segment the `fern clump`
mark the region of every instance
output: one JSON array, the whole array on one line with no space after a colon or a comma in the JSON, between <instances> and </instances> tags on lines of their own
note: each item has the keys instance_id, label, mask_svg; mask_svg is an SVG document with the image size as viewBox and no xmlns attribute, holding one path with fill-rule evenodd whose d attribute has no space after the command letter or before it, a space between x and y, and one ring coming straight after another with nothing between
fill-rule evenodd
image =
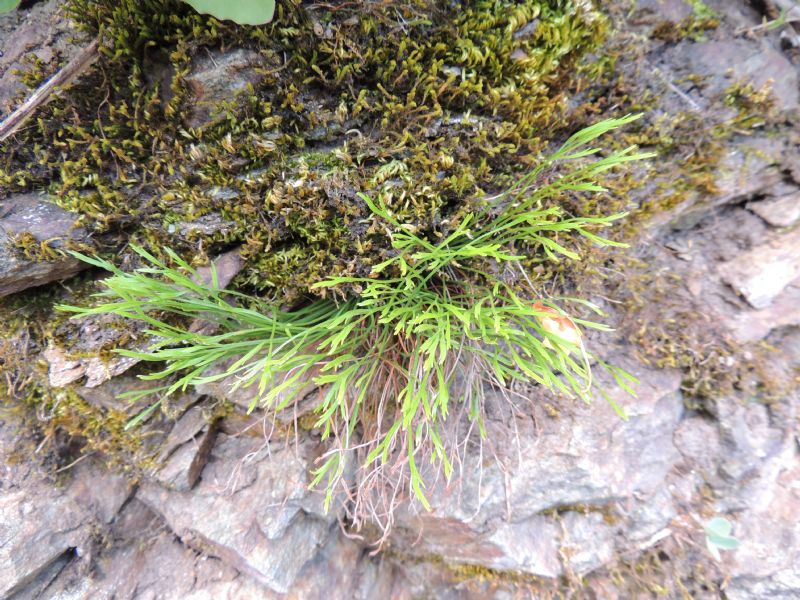
<instances>
[{"instance_id":1,"label":"fern clump","mask_svg":"<svg viewBox=\"0 0 800 600\"><path fill-rule=\"evenodd\" d=\"M574 248L580 240L600 245L621 245L596 232L623 217L624 213L586 217L568 217L558 204L577 194L602 192L601 175L619 164L646 157L630 148L600 157L592 143L600 136L637 118L633 116L602 122L581 131L503 194L481 198L448 234L425 236L398 219L384 196L360 195L371 213L370 226L383 229L392 241L392 252L365 277L332 276L316 283L315 289L340 291L289 310L241 293L203 284L192 267L172 251L166 251L174 267L142 249L136 250L148 265L127 274L106 260L75 254L82 259L111 272L96 307L60 307L78 315L113 314L147 323L154 342L147 351L119 350L122 355L165 363L163 369L144 377L165 382L148 392L158 397L135 421L146 418L164 397L193 385L234 378L235 386L254 390L251 407L281 412L308 395L309 382L315 385L315 426L331 445L314 473L313 485L325 483L328 504L343 479L349 459L358 461L356 503L367 502L375 485L390 478L395 489L407 483L414 497L426 508L424 465L430 464L449 478L453 470L453 453L462 440L453 439L446 426L455 408L463 411L482 433L483 391L488 384L507 388L513 381L538 384L565 396L592 399L591 360L610 371L624 389L629 376L592 356L583 343L581 328L607 329L603 324L574 317L565 307L574 301L600 312L585 299L549 298L524 272L521 260L535 256L547 261L581 260ZM212 333L197 332L188 325L195 318L214 325ZM547 169L549 181L539 182Z\"/></svg>"}]
</instances>

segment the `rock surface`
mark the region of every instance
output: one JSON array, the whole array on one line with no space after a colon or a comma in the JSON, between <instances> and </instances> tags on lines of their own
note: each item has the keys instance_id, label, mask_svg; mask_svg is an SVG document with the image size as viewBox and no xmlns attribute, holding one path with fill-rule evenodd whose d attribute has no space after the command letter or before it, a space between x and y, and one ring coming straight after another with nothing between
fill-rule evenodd
<instances>
[{"instance_id":1,"label":"rock surface","mask_svg":"<svg viewBox=\"0 0 800 600\"><path fill-rule=\"evenodd\" d=\"M756 202L748 203L746 207L756 213L771 225L777 227L790 227L800 222L800 192L794 192Z\"/></svg>"},{"instance_id":2,"label":"rock surface","mask_svg":"<svg viewBox=\"0 0 800 600\"><path fill-rule=\"evenodd\" d=\"M766 308L781 294L786 287L793 284L800 276L800 229L777 236L769 242L756 247L731 261L722 263L719 267L723 280L746 298L750 305L757 309Z\"/></svg>"},{"instance_id":3,"label":"rock surface","mask_svg":"<svg viewBox=\"0 0 800 600\"><path fill-rule=\"evenodd\" d=\"M26 61L34 57L43 63L55 66L59 60L67 61L79 52L80 48L72 42L76 32L68 20L64 19L60 11L62 3L57 0L49 0L45 2L36 2L26 10L17 10L0 15L0 117L6 115L16 99L24 94L26 89L13 71L26 67Z\"/></svg>"},{"instance_id":4,"label":"rock surface","mask_svg":"<svg viewBox=\"0 0 800 600\"><path fill-rule=\"evenodd\" d=\"M84 268L84 264L71 257L59 257L43 261L24 258L20 251L12 248L12 241L18 236L29 233L33 238L32 243L39 243L53 249L61 248L66 241L87 241L87 233L75 224L76 216L55 206L44 197L30 194L13 196L0 201L0 297L72 276Z\"/></svg>"},{"instance_id":5,"label":"rock surface","mask_svg":"<svg viewBox=\"0 0 800 600\"><path fill-rule=\"evenodd\" d=\"M46 586L66 565L90 553L95 530L111 523L130 494L132 485L123 477L106 473L94 466L80 465L71 484L65 488L59 488L25 461L13 460L15 430L9 423L1 423L0 428L0 454L3 466L3 474L0 486L0 596L7 598L28 588Z\"/></svg>"},{"instance_id":6,"label":"rock surface","mask_svg":"<svg viewBox=\"0 0 800 600\"><path fill-rule=\"evenodd\" d=\"M245 91L249 85L254 85L264 77L257 73L254 67L263 67L263 61L259 54L253 51L244 49L237 49L226 53L216 52L198 57L190 74L184 81L194 94L195 102L191 111L187 116L187 125L191 127L200 127L207 124L215 117L223 102L233 100L236 94Z\"/></svg>"},{"instance_id":7,"label":"rock surface","mask_svg":"<svg viewBox=\"0 0 800 600\"><path fill-rule=\"evenodd\" d=\"M166 490L163 485L145 483L136 496L163 517L171 529L187 544L215 556L276 592L288 593L304 564L312 559L329 534L334 514L326 516L317 502L307 498L304 490L306 465L293 448L275 449L254 438L236 438L222 435L214 450L214 456L204 470L200 483L191 491ZM209 520L206 515L217 515Z\"/></svg>"},{"instance_id":8,"label":"rock surface","mask_svg":"<svg viewBox=\"0 0 800 600\"><path fill-rule=\"evenodd\" d=\"M521 571L543 577L557 577L570 572L584 574L607 562L613 554L616 534L622 542L643 541L668 524L673 515L668 511L654 520L643 509L661 487L678 456L671 437L683 411L679 372L633 370L642 383L636 400L625 407L630 421L623 422L609 405L599 404L569 407L568 414L553 419L534 412L534 418L516 424L518 439L504 423L515 417L507 415L488 425L488 438L497 440L498 452L507 448L508 460L476 472L467 472L455 488L435 491L432 512L400 518L397 535L409 545L421 529L424 533L414 548L453 561L484 565L497 569ZM611 527L603 516L617 511L617 503L626 507L617 527ZM561 564L565 546L570 549L567 564ZM477 455L464 459L468 463L480 462ZM504 401L497 397L487 401L501 406ZM543 516L553 512L561 517Z\"/></svg>"},{"instance_id":9,"label":"rock surface","mask_svg":"<svg viewBox=\"0 0 800 600\"><path fill-rule=\"evenodd\" d=\"M372 532L351 532L341 507L325 513L319 495L308 490L309 472L324 447L310 433L286 434L286 424L243 412L252 396L229 394L224 385L207 386L197 392L228 401L234 408L212 426L197 395L179 401L174 420L165 426L157 470L148 470L135 487L86 460L71 467L68 483L60 488L27 461L11 461L17 439L11 421L0 423L0 452L4 457L0 491L0 596L15 598L279 599L470 598L564 597L616 599L683 596L751 600L800 598L800 471L797 376L800 361L800 244L796 230L800 165L797 160L798 67L779 47L777 32L736 33L760 25L759 17L745 3L707 2L721 17L721 28L670 42L643 42L659 22L689 20L697 4L678 0L641 0L624 26L639 36L628 81L634 98L657 92L654 123L699 112L711 128L736 117L723 96L739 80L761 86L771 80L782 125L769 133L756 126L731 139L711 175L714 185L691 190L683 200L649 221L643 244L632 250L652 273L668 273L668 287L648 283L643 303L663 321L673 317L675 305L699 317L682 328L709 330L708 344L744 345L739 355L703 355L704 366L719 374L733 369L762 343L769 350L766 361L747 364L778 391L747 387L749 371L730 390L711 399L694 397L688 370L635 363L636 349L622 339L593 347L602 357L638 376L636 400L611 391L630 417L623 422L601 398L590 406L532 396L512 405L498 392L487 399L487 439L469 447L468 460L449 484L440 480L429 488L432 512L403 507L382 553L371 555ZM188 125L200 128L212 119L214 107L252 82L254 55L244 49L197 59L187 81L202 102L187 118ZM130 375L110 372L79 384L88 364L53 346L41 349L53 386L68 386L96 407L124 409L119 393L141 383ZM702 524L715 515L729 518L740 546L715 563L706 550ZM242 265L234 251L219 262L223 287ZM664 172L671 177L696 149L665 157ZM645 330L646 319L609 306L622 324ZM71 236L71 218L56 211L46 225L60 224L59 237ZM103 344L111 327L102 323L84 334L88 343ZM23 276L24 281L50 282L70 271L63 263L47 275ZM651 189L636 190L636 203L646 205ZM23 207L35 214L41 198L26 199ZM655 342L670 348L676 341L664 335Z\"/></svg>"}]
</instances>

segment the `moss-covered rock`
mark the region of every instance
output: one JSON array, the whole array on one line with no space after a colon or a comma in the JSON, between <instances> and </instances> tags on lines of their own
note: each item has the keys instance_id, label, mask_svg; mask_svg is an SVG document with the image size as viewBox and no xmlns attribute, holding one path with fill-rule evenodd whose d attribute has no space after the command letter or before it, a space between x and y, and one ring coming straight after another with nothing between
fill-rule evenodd
<instances>
[{"instance_id":1,"label":"moss-covered rock","mask_svg":"<svg viewBox=\"0 0 800 600\"><path fill-rule=\"evenodd\" d=\"M85 31L102 39L102 60L73 90L41 111L35 125L6 145L1 159L0 190L11 191L48 188L61 206L82 216L85 226L99 233L125 231L125 237L157 252L166 244L202 263L211 250L242 243L247 264L235 283L290 302L308 293L311 285L330 275L366 275L390 247L389 235L376 226L358 192L382 196L403 223L434 236L447 233L482 192L502 189L517 174L535 164L550 139L580 124L565 122L565 99L581 58L599 47L607 28L606 20L588 2L565 0L511 2L477 1L460 3L400 0L378 4L329 6L282 4L272 25L246 29L196 14L179 2L72 0L67 8ZM228 57L232 47L246 48L245 75L234 82L227 79L209 84L229 88L228 98L213 108L193 109L198 79L209 78L208 57ZM220 67L221 78L231 73Z\"/></svg>"}]
</instances>

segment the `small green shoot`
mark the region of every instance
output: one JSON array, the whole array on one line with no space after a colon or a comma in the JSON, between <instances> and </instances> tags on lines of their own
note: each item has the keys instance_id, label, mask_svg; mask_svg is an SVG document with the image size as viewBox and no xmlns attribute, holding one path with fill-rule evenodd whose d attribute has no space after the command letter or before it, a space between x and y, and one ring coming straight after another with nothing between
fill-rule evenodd
<instances>
[{"instance_id":1,"label":"small green shoot","mask_svg":"<svg viewBox=\"0 0 800 600\"><path fill-rule=\"evenodd\" d=\"M721 517L716 517L705 524L704 529L706 537L706 546L710 554L717 562L721 562L720 550L736 550L739 546L739 541L731 535L732 525L728 519Z\"/></svg>"}]
</instances>

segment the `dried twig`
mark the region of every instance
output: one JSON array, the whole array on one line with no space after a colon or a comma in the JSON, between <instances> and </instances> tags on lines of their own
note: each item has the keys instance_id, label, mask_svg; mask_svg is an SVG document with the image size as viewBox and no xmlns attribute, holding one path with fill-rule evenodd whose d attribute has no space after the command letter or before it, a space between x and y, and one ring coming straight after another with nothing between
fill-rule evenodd
<instances>
[{"instance_id":1,"label":"dried twig","mask_svg":"<svg viewBox=\"0 0 800 600\"><path fill-rule=\"evenodd\" d=\"M19 129L21 125L31 117L35 110L49 99L51 95L61 87L69 83L89 67L98 56L99 41L96 39L85 48L54 75L43 84L22 104L0 123L0 142L4 141Z\"/></svg>"}]
</instances>

